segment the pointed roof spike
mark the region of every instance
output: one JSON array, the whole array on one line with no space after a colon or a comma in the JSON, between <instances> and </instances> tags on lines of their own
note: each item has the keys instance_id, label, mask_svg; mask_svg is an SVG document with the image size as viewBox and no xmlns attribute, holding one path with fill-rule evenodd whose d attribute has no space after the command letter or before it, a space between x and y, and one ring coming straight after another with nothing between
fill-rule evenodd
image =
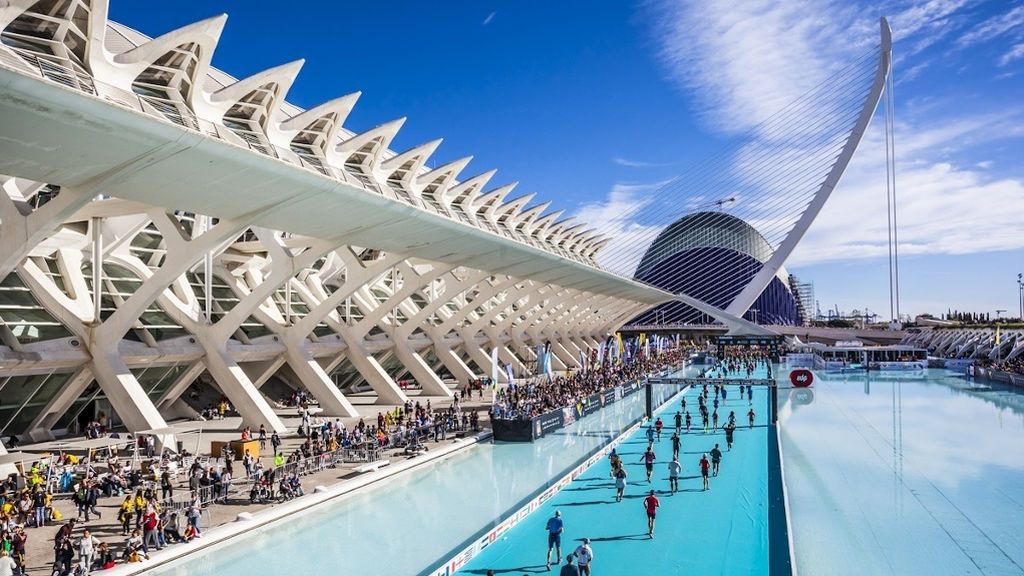
<instances>
[{"instance_id":1,"label":"pointed roof spike","mask_svg":"<svg viewBox=\"0 0 1024 576\"><path fill-rule=\"evenodd\" d=\"M466 156L438 167L418 177L417 184L424 186L428 185L432 182L441 177L447 175L448 178L456 178L461 171L472 161L473 156Z\"/></svg>"},{"instance_id":2,"label":"pointed roof spike","mask_svg":"<svg viewBox=\"0 0 1024 576\"><path fill-rule=\"evenodd\" d=\"M382 148L386 148L390 142L395 136L406 120L406 117L400 117L355 135L342 142L337 144L334 148L338 153L343 155L347 152L353 152L369 141L375 138L383 137L384 139Z\"/></svg>"},{"instance_id":3,"label":"pointed roof spike","mask_svg":"<svg viewBox=\"0 0 1024 576\"><path fill-rule=\"evenodd\" d=\"M473 204L473 208L479 208L489 204L489 208L488 212L493 212L498 208L500 203L518 184L518 182L514 182L493 189L477 196L477 200Z\"/></svg>"},{"instance_id":4,"label":"pointed roof spike","mask_svg":"<svg viewBox=\"0 0 1024 576\"><path fill-rule=\"evenodd\" d=\"M171 31L120 54L114 55L113 59L116 64L126 65L141 64L140 71L152 64L157 59L168 51L182 44L195 42L203 46L211 54L219 39L227 19L227 14L222 14L199 21Z\"/></svg>"},{"instance_id":5,"label":"pointed roof spike","mask_svg":"<svg viewBox=\"0 0 1024 576\"><path fill-rule=\"evenodd\" d=\"M281 131L300 131L316 120L326 115L333 113L338 115L336 127L329 136L329 142L333 142L334 136L341 127L362 94L357 91L325 102L319 105L299 113L283 121L280 125Z\"/></svg>"},{"instance_id":6,"label":"pointed roof spike","mask_svg":"<svg viewBox=\"0 0 1024 576\"><path fill-rule=\"evenodd\" d=\"M474 191L460 203L469 207L474 200L480 196L480 191L486 184L496 173L497 169L493 169L468 179L448 189L446 196L453 201L456 198L464 194L468 190Z\"/></svg>"},{"instance_id":7,"label":"pointed roof spike","mask_svg":"<svg viewBox=\"0 0 1024 576\"><path fill-rule=\"evenodd\" d=\"M217 104L227 103L225 110L254 90L270 82L275 82L279 85L278 98L275 99L274 110L284 98L304 63L304 59L299 59L259 72L216 91L210 97L211 102Z\"/></svg>"},{"instance_id":8,"label":"pointed roof spike","mask_svg":"<svg viewBox=\"0 0 1024 576\"><path fill-rule=\"evenodd\" d=\"M390 173L405 164L409 161L414 159L416 160L410 172L409 178L415 177L419 169L436 150L442 142L442 138L438 138L419 145L409 149L386 160L381 163L381 169L386 172Z\"/></svg>"}]
</instances>

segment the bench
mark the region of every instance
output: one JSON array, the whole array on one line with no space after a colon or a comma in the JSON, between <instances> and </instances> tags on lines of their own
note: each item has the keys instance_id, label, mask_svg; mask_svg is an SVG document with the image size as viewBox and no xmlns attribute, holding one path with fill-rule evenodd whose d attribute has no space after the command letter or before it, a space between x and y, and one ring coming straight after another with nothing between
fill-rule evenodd
<instances>
[{"instance_id":1,"label":"bench","mask_svg":"<svg viewBox=\"0 0 1024 576\"><path fill-rule=\"evenodd\" d=\"M381 468L390 464L390 460L380 460L372 462L366 463L354 468L354 472L361 474L363 473L375 471Z\"/></svg>"}]
</instances>

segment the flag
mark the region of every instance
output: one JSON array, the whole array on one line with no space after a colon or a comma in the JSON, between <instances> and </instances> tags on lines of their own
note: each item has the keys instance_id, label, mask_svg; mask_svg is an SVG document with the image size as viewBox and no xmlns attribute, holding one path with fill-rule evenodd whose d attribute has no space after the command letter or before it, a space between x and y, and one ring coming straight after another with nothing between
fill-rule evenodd
<instances>
[{"instance_id":1,"label":"flag","mask_svg":"<svg viewBox=\"0 0 1024 576\"><path fill-rule=\"evenodd\" d=\"M511 363L506 363L505 368L506 374L508 378L509 385L514 384L514 378L513 367Z\"/></svg>"},{"instance_id":2,"label":"flag","mask_svg":"<svg viewBox=\"0 0 1024 576\"><path fill-rule=\"evenodd\" d=\"M586 355L581 348L579 351L579 358L580 362L581 370L586 371L588 366L586 359Z\"/></svg>"},{"instance_id":3,"label":"flag","mask_svg":"<svg viewBox=\"0 0 1024 576\"><path fill-rule=\"evenodd\" d=\"M492 388L496 388L497 384L499 368L498 357L498 349L496 346L492 348L491 356L492 368L491 379L492 377Z\"/></svg>"},{"instance_id":4,"label":"flag","mask_svg":"<svg viewBox=\"0 0 1024 576\"><path fill-rule=\"evenodd\" d=\"M599 366L603 366L604 359L606 346L607 345L606 341L602 341L599 345L597 352L597 356L596 363Z\"/></svg>"},{"instance_id":5,"label":"flag","mask_svg":"<svg viewBox=\"0 0 1024 576\"><path fill-rule=\"evenodd\" d=\"M998 346L1001 344L1001 326L997 324L995 334L995 345Z\"/></svg>"}]
</instances>

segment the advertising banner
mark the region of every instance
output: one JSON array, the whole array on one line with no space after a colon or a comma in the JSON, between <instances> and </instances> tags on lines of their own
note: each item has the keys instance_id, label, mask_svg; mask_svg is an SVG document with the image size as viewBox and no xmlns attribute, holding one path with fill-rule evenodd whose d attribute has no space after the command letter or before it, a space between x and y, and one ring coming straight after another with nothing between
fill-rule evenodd
<instances>
[{"instance_id":1,"label":"advertising banner","mask_svg":"<svg viewBox=\"0 0 1024 576\"><path fill-rule=\"evenodd\" d=\"M562 410L555 410L541 415L533 419L533 439L541 438L547 434L560 428L563 426L563 415Z\"/></svg>"}]
</instances>

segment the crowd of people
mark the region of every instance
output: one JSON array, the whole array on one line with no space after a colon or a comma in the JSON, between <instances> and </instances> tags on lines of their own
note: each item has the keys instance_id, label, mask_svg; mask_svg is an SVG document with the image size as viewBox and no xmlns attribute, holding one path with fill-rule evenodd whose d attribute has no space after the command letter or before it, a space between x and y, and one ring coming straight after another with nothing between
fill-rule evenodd
<instances>
[{"instance_id":1,"label":"crowd of people","mask_svg":"<svg viewBox=\"0 0 1024 576\"><path fill-rule=\"evenodd\" d=\"M511 384L506 388L497 390L491 412L491 419L528 420L552 410L575 404L595 394L602 393L622 384L677 363L682 359L682 351L671 350L660 353L653 353L649 356L638 355L631 362L597 367L572 373L566 376L536 376L524 382Z\"/></svg>"},{"instance_id":2,"label":"crowd of people","mask_svg":"<svg viewBox=\"0 0 1024 576\"><path fill-rule=\"evenodd\" d=\"M978 367L1020 375L1024 375L1024 356L1007 360L976 360L975 363Z\"/></svg>"}]
</instances>

